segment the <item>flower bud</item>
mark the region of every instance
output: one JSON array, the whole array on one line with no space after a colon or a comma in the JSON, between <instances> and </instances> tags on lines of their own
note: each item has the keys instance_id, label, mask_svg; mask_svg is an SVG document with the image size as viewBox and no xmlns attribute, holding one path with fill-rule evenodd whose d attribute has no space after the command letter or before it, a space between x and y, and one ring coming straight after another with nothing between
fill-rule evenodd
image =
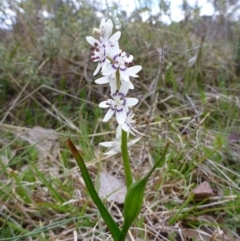
<instances>
[{"instance_id":1,"label":"flower bud","mask_svg":"<svg viewBox=\"0 0 240 241\"><path fill-rule=\"evenodd\" d=\"M95 37L99 37L100 35L100 30L96 28L95 27L92 31L93 36Z\"/></svg>"}]
</instances>

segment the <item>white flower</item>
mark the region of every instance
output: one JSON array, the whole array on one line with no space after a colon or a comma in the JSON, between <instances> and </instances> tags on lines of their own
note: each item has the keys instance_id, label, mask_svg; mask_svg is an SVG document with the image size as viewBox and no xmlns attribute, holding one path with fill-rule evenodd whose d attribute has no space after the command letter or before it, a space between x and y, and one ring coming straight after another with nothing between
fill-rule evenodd
<instances>
[{"instance_id":1,"label":"white flower","mask_svg":"<svg viewBox=\"0 0 240 241\"><path fill-rule=\"evenodd\" d=\"M119 46L118 41L121 35L121 32L119 31L112 35L113 24L111 20L109 18L106 22L105 18L104 18L101 20L99 33L100 37L100 41L105 44L106 44L107 47L115 48L115 51L119 49Z\"/></svg>"},{"instance_id":2,"label":"white flower","mask_svg":"<svg viewBox=\"0 0 240 241\"><path fill-rule=\"evenodd\" d=\"M114 52L119 52L119 45L118 41L121 35L121 32L119 31L112 35L113 24L111 20L107 20L107 21L103 18L101 21L99 29L94 28L93 30L93 34L95 37L99 37L99 40L91 36L87 36L86 39L92 46L91 51L92 49L92 55L91 59L95 62L99 62L98 63L96 70L95 70L93 75L95 75L99 72L100 68L104 69L109 61L107 59L108 56L110 59Z\"/></svg>"},{"instance_id":3,"label":"white flower","mask_svg":"<svg viewBox=\"0 0 240 241\"><path fill-rule=\"evenodd\" d=\"M105 43L107 39L111 36L112 32L113 24L111 20L109 19L106 21L104 17L101 21L99 29L95 28L93 29L92 33L94 37L99 37L102 39L100 40L105 40Z\"/></svg>"},{"instance_id":4,"label":"white flower","mask_svg":"<svg viewBox=\"0 0 240 241\"><path fill-rule=\"evenodd\" d=\"M116 133L116 139L112 141L104 142L99 143L99 145L110 148L112 148L107 152L103 154L106 155L116 154L120 152L121 152L121 138L122 130L121 126L118 126ZM135 139L127 143L128 148L129 147L135 144L135 143L141 139L142 138L138 138L136 139Z\"/></svg>"},{"instance_id":5,"label":"white flower","mask_svg":"<svg viewBox=\"0 0 240 241\"><path fill-rule=\"evenodd\" d=\"M136 74L143 68L139 65L138 65L131 67L127 67L131 64L132 64L133 57L132 55L128 56L127 55L125 52L120 50L120 52L114 54L113 59L113 63L109 64L102 72L103 75L106 76L116 73L117 70L119 70L120 75L123 80L128 82L130 81L129 77L138 77Z\"/></svg>"},{"instance_id":6,"label":"white flower","mask_svg":"<svg viewBox=\"0 0 240 241\"><path fill-rule=\"evenodd\" d=\"M112 75L105 76L100 78L96 80L95 79L95 83L100 84L104 84L109 83L109 84L111 88L111 91L114 84L116 87L116 75L114 74L110 74ZM134 89L134 87L131 81L129 81L129 89ZM124 81L121 77L120 80L122 84ZM112 90L111 92L113 92Z\"/></svg>"},{"instance_id":7,"label":"white flower","mask_svg":"<svg viewBox=\"0 0 240 241\"><path fill-rule=\"evenodd\" d=\"M102 101L99 105L99 107L104 108L109 108L109 109L105 116L103 120L105 122L109 120L113 115L115 112L118 124L122 125L125 121L127 117L127 114L129 110L128 106L129 107L135 106L138 102L138 99L134 98L125 98L126 95L129 89L129 83L127 82L123 82L119 90L118 91L115 85L112 89L113 91L111 95L113 99L109 99L105 101Z\"/></svg>"},{"instance_id":8,"label":"white flower","mask_svg":"<svg viewBox=\"0 0 240 241\"><path fill-rule=\"evenodd\" d=\"M119 127L120 126L121 128L122 129L129 134L130 133L134 135L135 137L135 133L137 133L144 136L144 134L138 131L133 127L136 122L137 121L133 120L134 114L132 110L131 112L129 112L127 113L127 117L125 121L122 125L117 126Z\"/></svg>"},{"instance_id":9,"label":"white flower","mask_svg":"<svg viewBox=\"0 0 240 241\"><path fill-rule=\"evenodd\" d=\"M105 41L100 41L91 36L87 36L86 39L92 46L91 49L92 51L91 56L91 60L98 63L97 67L93 74L94 75L95 75L99 72L100 68L104 69L109 61L107 58L107 57L111 56L113 52L119 51L119 46L118 41L120 37L121 33L122 32L118 32L111 36L111 38Z\"/></svg>"},{"instance_id":10,"label":"white flower","mask_svg":"<svg viewBox=\"0 0 240 241\"><path fill-rule=\"evenodd\" d=\"M127 113L127 117L125 121L121 126L121 127L124 131L128 133L133 133L131 134L135 135L134 131L137 132L133 127L133 126L136 122L137 121L133 120L134 114L132 110L131 112L129 112Z\"/></svg>"},{"instance_id":11,"label":"white flower","mask_svg":"<svg viewBox=\"0 0 240 241\"><path fill-rule=\"evenodd\" d=\"M94 75L95 75L99 72L100 68L104 69L106 66L108 59L107 61L106 52L106 45L102 43L98 40L90 36L87 36L86 39L93 47L91 47L92 52L91 55L91 60L98 63L97 67L93 74Z\"/></svg>"},{"instance_id":12,"label":"white flower","mask_svg":"<svg viewBox=\"0 0 240 241\"><path fill-rule=\"evenodd\" d=\"M104 17L101 21L100 26L100 36L106 41L108 40L112 33L113 25L112 21L109 19L106 21Z\"/></svg>"}]
</instances>

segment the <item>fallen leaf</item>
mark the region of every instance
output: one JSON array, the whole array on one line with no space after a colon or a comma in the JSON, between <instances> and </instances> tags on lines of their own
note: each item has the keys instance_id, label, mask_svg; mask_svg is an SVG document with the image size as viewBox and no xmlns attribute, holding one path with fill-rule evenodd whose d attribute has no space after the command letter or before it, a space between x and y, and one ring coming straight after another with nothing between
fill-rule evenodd
<instances>
[{"instance_id":1,"label":"fallen leaf","mask_svg":"<svg viewBox=\"0 0 240 241\"><path fill-rule=\"evenodd\" d=\"M23 139L27 141L31 144L35 145L36 148L38 152L39 156L40 160L41 159L46 157L51 153L55 159L58 154L59 148L58 136L53 129L46 129L42 127L36 126L32 128L34 129L29 129L29 130L26 134L22 136Z\"/></svg>"},{"instance_id":2,"label":"fallen leaf","mask_svg":"<svg viewBox=\"0 0 240 241\"><path fill-rule=\"evenodd\" d=\"M182 230L181 231L181 232L184 238L189 239L193 239L206 241L210 241L211 237L211 235L201 230L196 230L187 228Z\"/></svg>"},{"instance_id":3,"label":"fallen leaf","mask_svg":"<svg viewBox=\"0 0 240 241\"><path fill-rule=\"evenodd\" d=\"M194 195L194 199L197 200L202 200L210 197L214 195L213 191L208 181L205 181L200 184L192 191Z\"/></svg>"},{"instance_id":4,"label":"fallen leaf","mask_svg":"<svg viewBox=\"0 0 240 241\"><path fill-rule=\"evenodd\" d=\"M102 198L106 198L108 201L112 201L116 202L120 204L124 203L125 196L127 191L126 186L122 180L113 175L112 175L106 171L101 171L99 175L100 188L99 189L99 194Z\"/></svg>"}]
</instances>

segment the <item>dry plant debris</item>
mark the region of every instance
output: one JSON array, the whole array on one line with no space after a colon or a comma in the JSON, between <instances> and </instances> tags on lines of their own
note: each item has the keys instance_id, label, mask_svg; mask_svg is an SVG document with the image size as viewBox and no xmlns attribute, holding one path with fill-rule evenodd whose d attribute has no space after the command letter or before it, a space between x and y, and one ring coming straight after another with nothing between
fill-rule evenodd
<instances>
[{"instance_id":1,"label":"dry plant debris","mask_svg":"<svg viewBox=\"0 0 240 241\"><path fill-rule=\"evenodd\" d=\"M99 174L99 183L100 181L99 193L101 197L108 200L109 201L113 201L117 203L122 204L124 201L125 196L127 191L126 186L124 183L124 181L116 177L116 175L111 175L109 172L105 171L101 171Z\"/></svg>"},{"instance_id":2,"label":"dry plant debris","mask_svg":"<svg viewBox=\"0 0 240 241\"><path fill-rule=\"evenodd\" d=\"M205 181L201 183L192 191L194 194L194 199L197 200L201 200L206 199L210 197L214 196L214 193L208 181Z\"/></svg>"},{"instance_id":3,"label":"dry plant debris","mask_svg":"<svg viewBox=\"0 0 240 241\"><path fill-rule=\"evenodd\" d=\"M56 158L59 152L59 146L58 136L54 130L52 129L48 129L38 126L36 126L31 129L28 129L21 137L22 139L27 141L31 145L35 146L38 152L38 157L39 159L43 159L47 157L50 153L54 158Z\"/></svg>"}]
</instances>

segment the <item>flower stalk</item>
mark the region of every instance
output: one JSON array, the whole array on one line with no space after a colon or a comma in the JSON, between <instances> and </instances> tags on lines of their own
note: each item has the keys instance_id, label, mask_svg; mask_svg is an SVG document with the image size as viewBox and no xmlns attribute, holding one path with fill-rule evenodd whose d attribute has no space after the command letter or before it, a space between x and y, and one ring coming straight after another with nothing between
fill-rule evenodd
<instances>
[{"instance_id":1,"label":"flower stalk","mask_svg":"<svg viewBox=\"0 0 240 241\"><path fill-rule=\"evenodd\" d=\"M133 181L131 169L128 153L128 149L127 142L128 136L126 131L122 130L122 135L121 146L121 150L123 162L124 169L126 182L127 188L128 190Z\"/></svg>"}]
</instances>

